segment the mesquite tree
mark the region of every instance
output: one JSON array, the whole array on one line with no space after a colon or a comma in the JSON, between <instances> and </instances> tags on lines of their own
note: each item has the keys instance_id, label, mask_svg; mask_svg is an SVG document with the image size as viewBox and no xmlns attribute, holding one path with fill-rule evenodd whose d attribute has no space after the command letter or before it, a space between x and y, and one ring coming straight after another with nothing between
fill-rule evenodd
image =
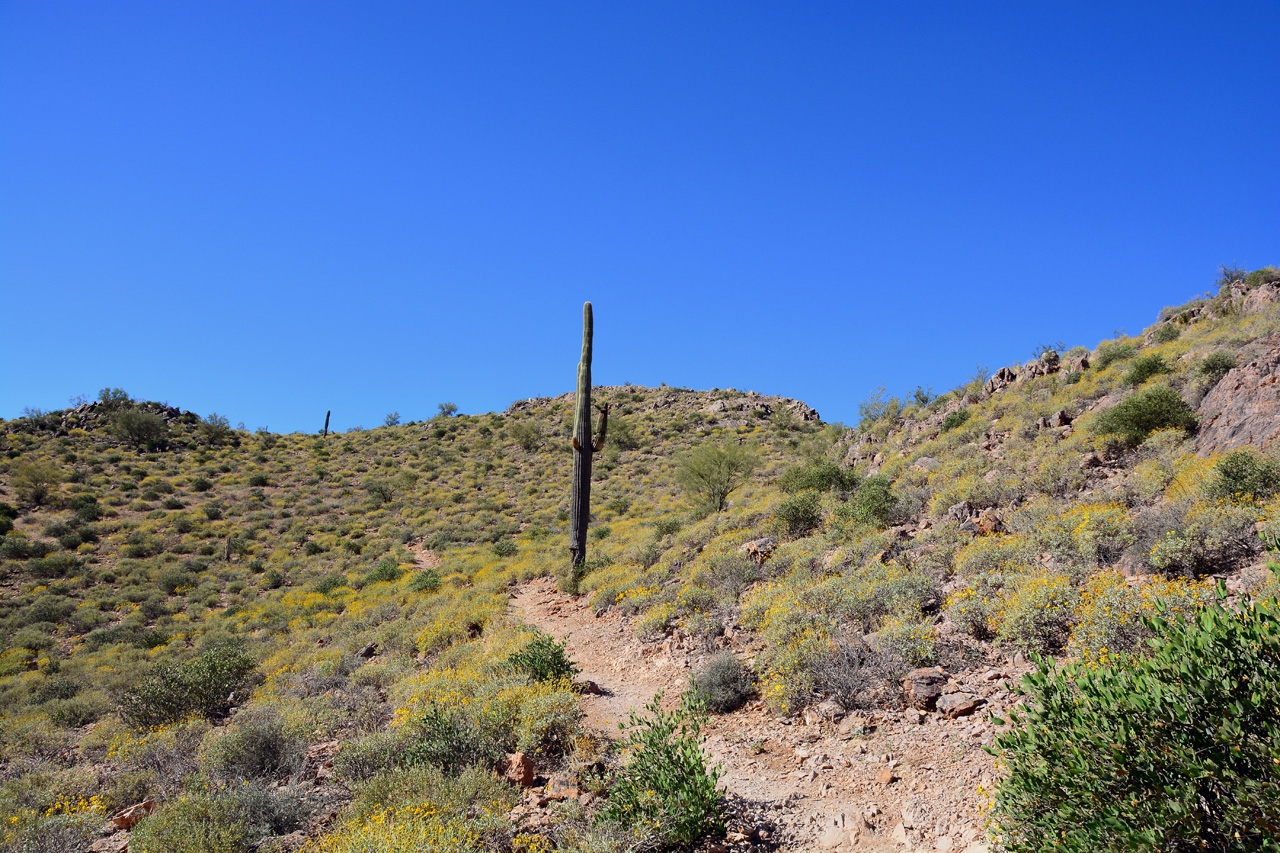
<instances>
[{"instance_id":1,"label":"mesquite tree","mask_svg":"<svg viewBox=\"0 0 1280 853\"><path fill-rule=\"evenodd\" d=\"M586 302L583 309L583 339L581 359L578 367L573 441L573 473L570 503L570 548L573 566L580 566L586 560L587 534L590 511L590 491L592 455L602 450L606 439L608 404L596 407L601 414L597 439L593 441L591 426L591 367L593 322L591 302Z\"/></svg>"}]
</instances>

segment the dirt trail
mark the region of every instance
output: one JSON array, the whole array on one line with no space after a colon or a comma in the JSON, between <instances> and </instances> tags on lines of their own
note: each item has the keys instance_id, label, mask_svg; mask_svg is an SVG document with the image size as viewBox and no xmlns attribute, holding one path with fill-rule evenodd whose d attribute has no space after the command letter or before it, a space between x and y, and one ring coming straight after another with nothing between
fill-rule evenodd
<instances>
[{"instance_id":1,"label":"dirt trail","mask_svg":"<svg viewBox=\"0 0 1280 853\"><path fill-rule=\"evenodd\" d=\"M720 850L936 851L940 853L986 853L978 783L991 787L991 760L981 749L993 733L991 722L977 716L946 720L939 715L892 711L847 716L827 705L792 718L777 718L756 701L734 714L714 717L705 729L707 756L725 771L721 781L739 818ZM656 642L640 642L628 620L611 611L597 618L587 596L575 597L559 592L549 578L520 585L510 603L517 616L558 639L567 640L571 656L582 669L581 678L594 682L602 693L583 695L586 725L615 737L633 709L639 710L660 691L673 702L687 687L691 670L712 654L676 634ZM995 682L1008 674L994 670L968 677L990 697L991 710L1007 706L1007 692ZM736 642L743 634L721 643L745 661L757 650Z\"/></svg>"}]
</instances>

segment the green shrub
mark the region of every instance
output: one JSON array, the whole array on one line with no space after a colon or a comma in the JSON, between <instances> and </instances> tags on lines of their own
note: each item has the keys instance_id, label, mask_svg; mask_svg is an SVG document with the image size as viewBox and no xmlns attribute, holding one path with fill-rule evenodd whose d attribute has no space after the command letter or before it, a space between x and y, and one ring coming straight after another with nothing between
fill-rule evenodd
<instances>
[{"instance_id":1,"label":"green shrub","mask_svg":"<svg viewBox=\"0 0 1280 853\"><path fill-rule=\"evenodd\" d=\"M364 585L367 586L379 583L398 581L405 573L393 559L386 557L379 561L375 568L369 571L364 577Z\"/></svg>"},{"instance_id":2,"label":"green shrub","mask_svg":"<svg viewBox=\"0 0 1280 853\"><path fill-rule=\"evenodd\" d=\"M859 523L881 526L887 523L898 500L892 493L890 480L881 474L865 478L847 502L837 507L836 512L839 517Z\"/></svg>"},{"instance_id":3,"label":"green shrub","mask_svg":"<svg viewBox=\"0 0 1280 853\"><path fill-rule=\"evenodd\" d=\"M774 522L782 535L793 537L802 537L821 526L823 515L819 491L808 489L792 495L780 502L774 511Z\"/></svg>"},{"instance_id":4,"label":"green shrub","mask_svg":"<svg viewBox=\"0 0 1280 853\"><path fill-rule=\"evenodd\" d=\"M117 412L111 417L110 426L111 432L119 439L140 449L155 450L166 446L169 438L169 429L164 419L157 414L145 412L135 408L129 408Z\"/></svg>"},{"instance_id":5,"label":"green shrub","mask_svg":"<svg viewBox=\"0 0 1280 853\"><path fill-rule=\"evenodd\" d=\"M224 715L234 702L235 695L246 685L258 664L239 641L229 641L213 645L187 663L162 665L120 697L120 710L122 718L131 725L143 729L176 721L191 713L195 713L214 718Z\"/></svg>"},{"instance_id":6,"label":"green shrub","mask_svg":"<svg viewBox=\"0 0 1280 853\"><path fill-rule=\"evenodd\" d=\"M433 592L440 588L441 582L441 578L439 572L434 568L429 568L415 574L409 585L410 590L417 592Z\"/></svg>"},{"instance_id":7,"label":"green shrub","mask_svg":"<svg viewBox=\"0 0 1280 853\"><path fill-rule=\"evenodd\" d=\"M1181 329L1176 324L1168 323L1159 327L1152 335L1152 340L1158 344L1168 343L1178 339L1181 334Z\"/></svg>"},{"instance_id":8,"label":"green shrub","mask_svg":"<svg viewBox=\"0 0 1280 853\"><path fill-rule=\"evenodd\" d=\"M446 711L431 705L406 725L411 737L403 744L396 766L407 767L429 764L450 775L455 775L474 765L492 766L505 750L505 746L457 710Z\"/></svg>"},{"instance_id":9,"label":"green shrub","mask_svg":"<svg viewBox=\"0 0 1280 853\"><path fill-rule=\"evenodd\" d=\"M814 462L790 468L779 477L777 483L782 490L790 494L796 494L807 490L826 491L850 491L857 488L860 478L856 472L840 468L837 464L829 462Z\"/></svg>"},{"instance_id":10,"label":"green shrub","mask_svg":"<svg viewBox=\"0 0 1280 853\"><path fill-rule=\"evenodd\" d=\"M718 767L708 767L700 748L704 710L694 698L687 696L678 709L668 713L662 710L660 693L645 709L649 715L643 717L632 710L630 722L622 727L629 732L626 743L632 752L630 761L611 787L607 805L600 813L600 822L625 827L635 834L652 838L660 845L692 845L705 835L724 833L725 818L717 783L723 771Z\"/></svg>"},{"instance_id":11,"label":"green shrub","mask_svg":"<svg viewBox=\"0 0 1280 853\"><path fill-rule=\"evenodd\" d=\"M662 537L669 535L673 535L681 530L681 525L678 519L668 517L660 519L654 523L654 529L657 536Z\"/></svg>"},{"instance_id":12,"label":"green shrub","mask_svg":"<svg viewBox=\"0 0 1280 853\"><path fill-rule=\"evenodd\" d=\"M725 508L728 496L744 482L759 464L760 458L756 450L730 441L722 445L705 444L687 453L679 460L675 478L699 511L720 512Z\"/></svg>"},{"instance_id":13,"label":"green shrub","mask_svg":"<svg viewBox=\"0 0 1280 853\"><path fill-rule=\"evenodd\" d=\"M159 811L140 823L130 839L130 850L136 853L246 853L253 848L252 844L265 836L277 836L292 832L305 824L307 813L304 801L289 790L269 790L257 785L246 785L227 789L193 793L166 805Z\"/></svg>"},{"instance_id":14,"label":"green shrub","mask_svg":"<svg viewBox=\"0 0 1280 853\"><path fill-rule=\"evenodd\" d=\"M1251 450L1238 450L1230 453L1217 463L1215 480L1209 485L1212 494L1236 500L1246 499L1254 501L1262 501L1275 496L1280 489L1280 465L1273 460L1260 457Z\"/></svg>"},{"instance_id":15,"label":"green shrub","mask_svg":"<svg viewBox=\"0 0 1280 853\"><path fill-rule=\"evenodd\" d=\"M1132 386L1139 386L1154 376L1170 372L1170 367L1160 354L1151 354L1136 358L1131 364L1129 369L1124 376L1124 382Z\"/></svg>"},{"instance_id":16,"label":"green shrub","mask_svg":"<svg viewBox=\"0 0 1280 853\"><path fill-rule=\"evenodd\" d=\"M567 641L557 642L548 634L538 634L526 646L510 655L507 660L508 665L528 676L532 680L540 682L564 679L572 680L580 671L567 654Z\"/></svg>"},{"instance_id":17,"label":"green shrub","mask_svg":"<svg viewBox=\"0 0 1280 853\"><path fill-rule=\"evenodd\" d=\"M1280 618L1273 603L1253 607L1246 601L1238 612L1215 605L1200 611L1190 620L1148 620L1155 637L1149 657L1094 669L1078 663L1057 670L1047 661L1025 678L1020 691L1031 699L1024 712L1012 714L1013 729L998 738L995 750L1009 770L996 795L994 814L1005 848L1014 853L1026 851L1252 851L1280 851L1280 682Z\"/></svg>"},{"instance_id":18,"label":"green shrub","mask_svg":"<svg viewBox=\"0 0 1280 853\"><path fill-rule=\"evenodd\" d=\"M1195 429L1196 421L1193 411L1175 390L1167 386L1160 385L1151 388L1135 392L1115 406L1101 413L1095 421L1095 432L1100 435L1115 434L1126 447L1136 447L1151 433L1159 429L1177 428L1189 431Z\"/></svg>"},{"instance_id":19,"label":"green shrub","mask_svg":"<svg viewBox=\"0 0 1280 853\"><path fill-rule=\"evenodd\" d=\"M197 477L191 481L191 487L193 491L200 492L204 492L210 490L213 485L211 481L204 477Z\"/></svg>"},{"instance_id":20,"label":"green shrub","mask_svg":"<svg viewBox=\"0 0 1280 853\"><path fill-rule=\"evenodd\" d=\"M1214 352L1207 356L1197 367L1198 372L1207 379L1210 387L1217 384L1225 374L1237 366L1236 358L1230 353L1221 350Z\"/></svg>"},{"instance_id":21,"label":"green shrub","mask_svg":"<svg viewBox=\"0 0 1280 853\"><path fill-rule=\"evenodd\" d=\"M691 689L710 711L716 713L729 713L740 707L755 691L753 673L729 652L721 652L693 672L691 679Z\"/></svg>"},{"instance_id":22,"label":"green shrub","mask_svg":"<svg viewBox=\"0 0 1280 853\"><path fill-rule=\"evenodd\" d=\"M302 744L287 734L280 714L270 707L249 707L238 713L231 724L220 730L218 735L204 751L204 764L221 777L235 780L262 778L278 778L291 772L299 765L303 756Z\"/></svg>"},{"instance_id":23,"label":"green shrub","mask_svg":"<svg viewBox=\"0 0 1280 853\"><path fill-rule=\"evenodd\" d=\"M941 423L941 432L945 433L960 426L968 420L971 413L967 408L963 408L945 415Z\"/></svg>"},{"instance_id":24,"label":"green shrub","mask_svg":"<svg viewBox=\"0 0 1280 853\"><path fill-rule=\"evenodd\" d=\"M1107 341L1099 344L1096 357L1094 361L1098 369L1104 369L1112 364L1132 357L1137 352L1133 344L1126 341Z\"/></svg>"},{"instance_id":25,"label":"green shrub","mask_svg":"<svg viewBox=\"0 0 1280 853\"><path fill-rule=\"evenodd\" d=\"M250 476L247 482L250 487L260 488L269 486L269 479L265 474L257 473Z\"/></svg>"}]
</instances>

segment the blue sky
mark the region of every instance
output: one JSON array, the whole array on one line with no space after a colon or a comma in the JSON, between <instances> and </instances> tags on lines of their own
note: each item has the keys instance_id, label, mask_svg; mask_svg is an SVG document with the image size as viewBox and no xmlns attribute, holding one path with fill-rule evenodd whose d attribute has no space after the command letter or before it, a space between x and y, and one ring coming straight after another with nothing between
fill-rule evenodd
<instances>
[{"instance_id":1,"label":"blue sky","mask_svg":"<svg viewBox=\"0 0 1280 853\"><path fill-rule=\"evenodd\" d=\"M1025 360L1040 342L1094 343L1210 288L1218 263L1280 264L1280 153L1273 130L1280 80L1274 54L1280 4L636 3L0 2L0 418L109 387L278 431L317 430L329 408L337 428L430 417L446 399L469 413L503 409L511 400L572 390L584 299L596 306L595 383L729 387L801 397L830 420L856 421L858 404L880 385L902 394L923 383L945 391L975 370Z\"/></svg>"}]
</instances>

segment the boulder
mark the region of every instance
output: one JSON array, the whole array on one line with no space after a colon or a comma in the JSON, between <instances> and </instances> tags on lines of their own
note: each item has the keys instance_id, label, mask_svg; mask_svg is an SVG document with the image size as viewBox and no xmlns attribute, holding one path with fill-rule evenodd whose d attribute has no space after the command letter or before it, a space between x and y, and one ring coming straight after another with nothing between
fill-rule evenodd
<instances>
[{"instance_id":1,"label":"boulder","mask_svg":"<svg viewBox=\"0 0 1280 853\"><path fill-rule=\"evenodd\" d=\"M1204 398L1199 408L1200 427L1196 444L1197 452L1202 456L1234 450L1246 446L1262 450L1280 435L1280 333L1274 333L1259 341L1267 347L1262 355L1247 364L1234 368L1225 375Z\"/></svg>"},{"instance_id":2,"label":"boulder","mask_svg":"<svg viewBox=\"0 0 1280 853\"><path fill-rule=\"evenodd\" d=\"M156 808L156 801L148 799L119 811L110 818L112 824L121 829L130 830L144 818L154 812Z\"/></svg>"},{"instance_id":3,"label":"boulder","mask_svg":"<svg viewBox=\"0 0 1280 853\"><path fill-rule=\"evenodd\" d=\"M1002 367L993 375L988 379L983 388L984 396L990 396L1003 390L1009 387L1017 381L1018 375L1016 371L1010 367Z\"/></svg>"},{"instance_id":4,"label":"boulder","mask_svg":"<svg viewBox=\"0 0 1280 853\"><path fill-rule=\"evenodd\" d=\"M985 704L986 700L973 694L961 692L943 694L937 701L936 708L938 712L951 719L969 715Z\"/></svg>"},{"instance_id":5,"label":"boulder","mask_svg":"<svg viewBox=\"0 0 1280 853\"><path fill-rule=\"evenodd\" d=\"M533 761L523 753L517 752L506 755L497 768L499 773L505 780L522 787L531 787L535 777Z\"/></svg>"},{"instance_id":6,"label":"boulder","mask_svg":"<svg viewBox=\"0 0 1280 853\"><path fill-rule=\"evenodd\" d=\"M907 673L902 682L905 700L909 706L926 711L933 710L948 679L946 672L940 667L928 667L913 670Z\"/></svg>"},{"instance_id":7,"label":"boulder","mask_svg":"<svg viewBox=\"0 0 1280 853\"><path fill-rule=\"evenodd\" d=\"M954 520L959 522L968 519L973 513L972 505L967 501L963 501L948 508L946 515L948 519Z\"/></svg>"},{"instance_id":8,"label":"boulder","mask_svg":"<svg viewBox=\"0 0 1280 853\"><path fill-rule=\"evenodd\" d=\"M987 508L982 511L978 517L977 522L978 531L983 535L989 535L999 532L1005 532L1006 528L1001 515L995 509Z\"/></svg>"}]
</instances>

